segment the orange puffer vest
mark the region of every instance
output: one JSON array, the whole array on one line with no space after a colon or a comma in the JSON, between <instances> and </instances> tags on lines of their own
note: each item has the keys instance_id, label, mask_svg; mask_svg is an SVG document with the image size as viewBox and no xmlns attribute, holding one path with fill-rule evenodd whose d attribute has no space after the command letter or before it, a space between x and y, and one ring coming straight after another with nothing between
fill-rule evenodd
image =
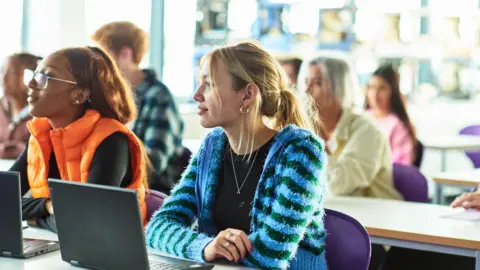
<instances>
[{"instance_id":1,"label":"orange puffer vest","mask_svg":"<svg viewBox=\"0 0 480 270\"><path fill-rule=\"evenodd\" d=\"M50 123L46 118L35 118L27 124L31 134L29 142L27 155L28 159L27 173L31 192L34 198L44 197L49 198L50 194L48 185L49 161L53 149L60 174L62 180L86 183L88 180L91 163L96 150L103 140L115 132L120 132L128 136L129 142L129 150L131 154L132 180L130 184L127 188L133 189L137 191L140 208L144 224L146 224L146 216L145 194L146 188L143 183L143 180L146 176L146 162L141 151L141 146L136 136L124 125L114 119L101 117L97 111L88 109L84 116L68 126L64 128L52 130Z\"/></svg>"}]
</instances>

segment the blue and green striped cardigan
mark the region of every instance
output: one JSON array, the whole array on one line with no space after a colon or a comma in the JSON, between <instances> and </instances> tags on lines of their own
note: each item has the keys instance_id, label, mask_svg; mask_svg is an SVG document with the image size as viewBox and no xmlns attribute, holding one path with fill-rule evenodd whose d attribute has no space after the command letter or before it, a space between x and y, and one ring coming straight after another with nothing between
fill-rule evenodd
<instances>
[{"instance_id":1,"label":"blue and green striped cardigan","mask_svg":"<svg viewBox=\"0 0 480 270\"><path fill-rule=\"evenodd\" d=\"M251 215L251 232L248 236L253 245L253 251L241 262L250 267L275 269L280 268L305 269L326 269L325 254L325 231L323 221L324 170L326 159L323 142L309 131L290 125L281 130L274 138L265 162L253 203ZM222 155L225 149L226 135L222 129L215 129L206 138L196 156L192 159L181 180L161 209L154 214L146 228L146 240L149 247L181 257L204 262L203 250L214 238L218 232L213 222L212 212ZM198 220L198 229L194 230L191 225Z\"/></svg>"}]
</instances>

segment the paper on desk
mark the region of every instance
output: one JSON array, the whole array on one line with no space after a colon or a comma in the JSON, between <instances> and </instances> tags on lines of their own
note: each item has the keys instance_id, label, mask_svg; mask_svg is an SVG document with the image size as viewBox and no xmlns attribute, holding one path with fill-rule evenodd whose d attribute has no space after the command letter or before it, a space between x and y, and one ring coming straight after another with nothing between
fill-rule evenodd
<instances>
[{"instance_id":1,"label":"paper on desk","mask_svg":"<svg viewBox=\"0 0 480 270\"><path fill-rule=\"evenodd\" d=\"M460 209L455 209L450 212L450 213L439 216L443 218L448 218L460 220L473 221L480 221L480 211L473 209L466 209L468 210Z\"/></svg>"}]
</instances>

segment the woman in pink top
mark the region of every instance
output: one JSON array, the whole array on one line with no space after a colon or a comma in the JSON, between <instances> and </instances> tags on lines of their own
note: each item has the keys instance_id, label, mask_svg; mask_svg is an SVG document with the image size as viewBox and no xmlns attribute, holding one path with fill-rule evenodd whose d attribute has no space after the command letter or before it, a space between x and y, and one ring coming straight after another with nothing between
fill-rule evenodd
<instances>
[{"instance_id":1,"label":"woman in pink top","mask_svg":"<svg viewBox=\"0 0 480 270\"><path fill-rule=\"evenodd\" d=\"M391 65L382 65L373 74L369 81L367 90L366 107L368 113L372 115L380 128L389 139L391 150L393 163L408 165L412 165L416 156L415 152L416 140L415 131L407 113L404 101L399 88L399 80L398 75Z\"/></svg>"}]
</instances>

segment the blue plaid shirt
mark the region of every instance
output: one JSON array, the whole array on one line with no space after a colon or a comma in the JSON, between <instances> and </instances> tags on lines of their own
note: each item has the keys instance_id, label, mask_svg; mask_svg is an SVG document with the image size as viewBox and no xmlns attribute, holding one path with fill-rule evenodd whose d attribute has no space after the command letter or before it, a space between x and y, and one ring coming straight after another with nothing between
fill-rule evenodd
<instances>
[{"instance_id":1,"label":"blue plaid shirt","mask_svg":"<svg viewBox=\"0 0 480 270\"><path fill-rule=\"evenodd\" d=\"M154 71L149 69L144 69L145 79L136 87L136 102L138 110L138 115L132 130L144 144L151 161L151 163L156 172L165 176L171 181L177 182L178 173L176 166L172 166L183 152L182 139L184 125L172 95L168 88L163 83L158 80Z\"/></svg>"}]
</instances>

